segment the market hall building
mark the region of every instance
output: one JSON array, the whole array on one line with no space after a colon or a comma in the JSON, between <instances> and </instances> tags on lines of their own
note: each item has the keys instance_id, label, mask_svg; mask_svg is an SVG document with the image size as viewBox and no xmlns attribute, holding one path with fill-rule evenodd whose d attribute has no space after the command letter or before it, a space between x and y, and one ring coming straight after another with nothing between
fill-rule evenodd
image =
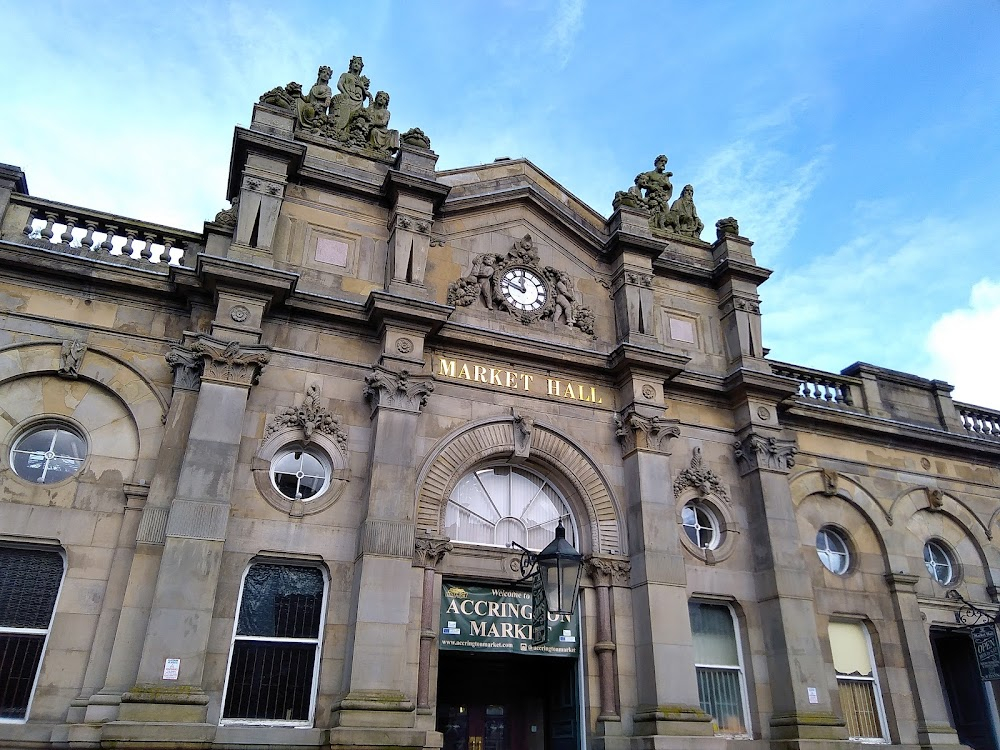
<instances>
[{"instance_id":1,"label":"market hall building","mask_svg":"<svg viewBox=\"0 0 1000 750\"><path fill-rule=\"evenodd\" d=\"M233 204L195 232L32 197L19 167L0 171L0 748L420 748L454 750L639 750L643 748L832 748L865 741L908 747L997 749L997 700L989 677L995 640L1000 413L952 401L950 385L860 363L830 374L770 360L763 345L759 288L768 277L732 217L703 226L691 185L675 191L664 156L616 195L610 219L584 204L529 161L513 159L443 172L424 132L389 128L389 94L372 90L356 57L333 85L325 65L310 90L294 82L263 94L248 129L236 127L226 190ZM559 525L584 562L573 614L547 615L543 640L515 542L536 553L552 541Z\"/></svg>"}]
</instances>

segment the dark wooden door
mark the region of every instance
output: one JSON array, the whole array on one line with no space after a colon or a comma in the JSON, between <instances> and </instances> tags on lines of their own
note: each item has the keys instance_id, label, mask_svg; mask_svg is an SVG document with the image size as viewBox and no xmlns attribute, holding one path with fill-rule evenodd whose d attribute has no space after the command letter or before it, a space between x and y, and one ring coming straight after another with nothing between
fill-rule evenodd
<instances>
[{"instance_id":1,"label":"dark wooden door","mask_svg":"<svg viewBox=\"0 0 1000 750\"><path fill-rule=\"evenodd\" d=\"M964 633L933 632L932 639L935 656L955 727L961 742L977 750L998 750L992 724L992 709L987 700L984 683L980 679L972 639Z\"/></svg>"}]
</instances>

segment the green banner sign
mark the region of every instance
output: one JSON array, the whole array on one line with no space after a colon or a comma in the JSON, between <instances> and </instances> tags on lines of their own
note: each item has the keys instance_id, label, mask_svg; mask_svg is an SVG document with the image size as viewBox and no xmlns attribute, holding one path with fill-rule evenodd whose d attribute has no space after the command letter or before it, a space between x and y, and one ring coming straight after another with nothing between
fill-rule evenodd
<instances>
[{"instance_id":1,"label":"green banner sign","mask_svg":"<svg viewBox=\"0 0 1000 750\"><path fill-rule=\"evenodd\" d=\"M439 645L440 649L500 653L537 654L573 657L579 653L579 616L576 612L571 616L549 614L547 618L547 638L542 645L532 645L533 602L531 590L502 586L486 586L467 584L443 583Z\"/></svg>"}]
</instances>

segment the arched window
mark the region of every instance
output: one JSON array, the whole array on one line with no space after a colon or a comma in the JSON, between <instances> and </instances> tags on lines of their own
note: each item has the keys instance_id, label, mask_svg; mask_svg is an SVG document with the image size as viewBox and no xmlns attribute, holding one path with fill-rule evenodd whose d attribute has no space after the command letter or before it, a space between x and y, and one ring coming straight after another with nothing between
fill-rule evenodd
<instances>
[{"instance_id":1,"label":"arched window","mask_svg":"<svg viewBox=\"0 0 1000 750\"><path fill-rule=\"evenodd\" d=\"M575 535L568 506L556 488L545 478L526 469L507 466L495 466L472 471L461 479L452 492L445 511L445 533L454 541L503 546L516 542L530 549L540 550L552 541L558 521L563 519L567 540L576 546Z\"/></svg>"}]
</instances>

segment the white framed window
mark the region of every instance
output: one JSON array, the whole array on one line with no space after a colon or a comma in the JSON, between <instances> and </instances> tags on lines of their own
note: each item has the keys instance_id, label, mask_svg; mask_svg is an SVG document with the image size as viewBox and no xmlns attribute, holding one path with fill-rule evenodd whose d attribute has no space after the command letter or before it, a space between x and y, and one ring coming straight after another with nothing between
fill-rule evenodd
<instances>
[{"instance_id":1,"label":"white framed window","mask_svg":"<svg viewBox=\"0 0 1000 750\"><path fill-rule=\"evenodd\" d=\"M868 632L860 622L830 621L828 629L830 643L844 718L847 724L850 739L871 742L887 742L885 714Z\"/></svg>"},{"instance_id":2,"label":"white framed window","mask_svg":"<svg viewBox=\"0 0 1000 750\"><path fill-rule=\"evenodd\" d=\"M331 474L329 462L320 451L297 447L281 451L273 458L270 468L270 475L273 486L281 495L290 500L308 501L312 498L320 495L329 487Z\"/></svg>"},{"instance_id":3,"label":"white framed window","mask_svg":"<svg viewBox=\"0 0 1000 750\"><path fill-rule=\"evenodd\" d=\"M77 429L63 422L44 421L31 426L16 439L10 452L10 465L16 475L27 481L40 484L52 484L74 476L81 468L87 456L87 441Z\"/></svg>"},{"instance_id":4,"label":"white framed window","mask_svg":"<svg viewBox=\"0 0 1000 750\"><path fill-rule=\"evenodd\" d=\"M721 539L721 524L714 510L705 502L698 500L692 500L684 505L681 515L684 532L693 544L700 549L707 550L713 550L719 546Z\"/></svg>"},{"instance_id":5,"label":"white framed window","mask_svg":"<svg viewBox=\"0 0 1000 750\"><path fill-rule=\"evenodd\" d=\"M246 573L241 590L223 700L222 722L311 726L313 721L320 660L320 649L327 595L327 576L320 567L265 561L252 563Z\"/></svg>"},{"instance_id":6,"label":"white framed window","mask_svg":"<svg viewBox=\"0 0 1000 750\"><path fill-rule=\"evenodd\" d=\"M729 605L693 601L688 603L695 656L695 663L700 705L705 712L712 716L716 733L732 736L750 737L749 712L741 646L732 609Z\"/></svg>"},{"instance_id":7,"label":"white framed window","mask_svg":"<svg viewBox=\"0 0 1000 750\"><path fill-rule=\"evenodd\" d=\"M27 720L63 578L64 563L62 554L57 550L0 546L0 722L23 722Z\"/></svg>"},{"instance_id":8,"label":"white framed window","mask_svg":"<svg viewBox=\"0 0 1000 750\"><path fill-rule=\"evenodd\" d=\"M929 540L924 544L923 555L926 568L933 579L942 586L946 586L955 582L957 578L957 565L953 556L948 548L942 543L936 540Z\"/></svg>"},{"instance_id":9,"label":"white framed window","mask_svg":"<svg viewBox=\"0 0 1000 750\"><path fill-rule=\"evenodd\" d=\"M840 530L830 526L824 526L818 531L816 539L816 549L820 560L826 569L837 575L846 575L850 566L850 550L846 537Z\"/></svg>"},{"instance_id":10,"label":"white framed window","mask_svg":"<svg viewBox=\"0 0 1000 750\"><path fill-rule=\"evenodd\" d=\"M524 468L501 465L474 470L459 480L451 494L445 510L445 534L454 541L503 546L516 542L529 549L541 550L552 541L559 521L563 519L567 541L575 545L575 532L568 506L556 487L547 479Z\"/></svg>"}]
</instances>

